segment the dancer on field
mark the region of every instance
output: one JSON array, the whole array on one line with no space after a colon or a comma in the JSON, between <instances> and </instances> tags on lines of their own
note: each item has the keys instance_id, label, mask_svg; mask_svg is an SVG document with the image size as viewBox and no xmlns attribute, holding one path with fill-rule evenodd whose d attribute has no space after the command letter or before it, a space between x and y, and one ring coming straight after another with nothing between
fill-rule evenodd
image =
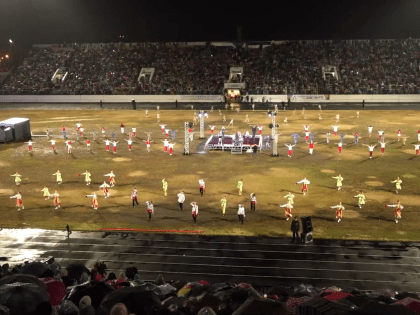
<instances>
[{"instance_id":1,"label":"dancer on field","mask_svg":"<svg viewBox=\"0 0 420 315\"><path fill-rule=\"evenodd\" d=\"M164 134L165 130L166 124L162 123L159 125L161 128L161 133Z\"/></svg>"},{"instance_id":2,"label":"dancer on field","mask_svg":"<svg viewBox=\"0 0 420 315\"><path fill-rule=\"evenodd\" d=\"M309 132L310 125L303 125L304 129L304 132Z\"/></svg>"},{"instance_id":3,"label":"dancer on field","mask_svg":"<svg viewBox=\"0 0 420 315\"><path fill-rule=\"evenodd\" d=\"M396 208L395 211L394 215L395 219L395 222L398 223L398 220L401 219L401 211L404 207L401 204L399 200L398 199L396 204L389 204L391 205L385 204L385 208L390 207Z\"/></svg>"},{"instance_id":4,"label":"dancer on field","mask_svg":"<svg viewBox=\"0 0 420 315\"><path fill-rule=\"evenodd\" d=\"M243 225L244 221L245 213L245 208L243 204L239 204L238 209L238 213L237 211L238 217L238 221L242 223Z\"/></svg>"},{"instance_id":5,"label":"dancer on field","mask_svg":"<svg viewBox=\"0 0 420 315\"><path fill-rule=\"evenodd\" d=\"M110 143L111 141L107 139L102 141L105 142L106 148L106 152L109 152Z\"/></svg>"},{"instance_id":6,"label":"dancer on field","mask_svg":"<svg viewBox=\"0 0 420 315\"><path fill-rule=\"evenodd\" d=\"M401 187L402 181L398 176L397 179L393 181L391 181L391 183L395 183L396 185L396 194L400 193L398 191L402 189Z\"/></svg>"},{"instance_id":7,"label":"dancer on field","mask_svg":"<svg viewBox=\"0 0 420 315\"><path fill-rule=\"evenodd\" d=\"M133 150L132 149L132 143L135 142L130 139L129 140L123 139L126 141L127 141L129 151Z\"/></svg>"},{"instance_id":8,"label":"dancer on field","mask_svg":"<svg viewBox=\"0 0 420 315\"><path fill-rule=\"evenodd\" d=\"M80 131L80 129L83 125L81 123L77 123L75 124L76 126L76 131Z\"/></svg>"},{"instance_id":9,"label":"dancer on field","mask_svg":"<svg viewBox=\"0 0 420 315\"><path fill-rule=\"evenodd\" d=\"M153 213L154 215L154 209L153 202L151 201L147 201L145 202L146 204L147 210L149 218L149 222L151 220L152 216Z\"/></svg>"},{"instance_id":10,"label":"dancer on field","mask_svg":"<svg viewBox=\"0 0 420 315\"><path fill-rule=\"evenodd\" d=\"M340 190L342 189L342 183L344 179L343 178L340 173L338 176L333 176L332 178L337 180L337 189Z\"/></svg>"},{"instance_id":11,"label":"dancer on field","mask_svg":"<svg viewBox=\"0 0 420 315\"><path fill-rule=\"evenodd\" d=\"M301 183L302 183L302 192L304 196L308 190L308 186L310 183L310 181L306 179L306 176L304 179L295 183L295 185L297 185Z\"/></svg>"},{"instance_id":12,"label":"dancer on field","mask_svg":"<svg viewBox=\"0 0 420 315\"><path fill-rule=\"evenodd\" d=\"M28 151L31 152L33 151L33 144L36 142L34 142L30 140L31 141L25 142L23 142L28 144Z\"/></svg>"},{"instance_id":13,"label":"dancer on field","mask_svg":"<svg viewBox=\"0 0 420 315\"><path fill-rule=\"evenodd\" d=\"M205 183L203 179L200 179L199 182L199 190L202 197L205 191Z\"/></svg>"},{"instance_id":14,"label":"dancer on field","mask_svg":"<svg viewBox=\"0 0 420 315\"><path fill-rule=\"evenodd\" d=\"M326 141L328 145L329 143L329 138L331 134L332 133L328 132L326 134Z\"/></svg>"},{"instance_id":15,"label":"dancer on field","mask_svg":"<svg viewBox=\"0 0 420 315\"><path fill-rule=\"evenodd\" d=\"M52 139L53 140L49 140L47 141L51 143L51 146L54 153L56 149L55 146L56 141Z\"/></svg>"},{"instance_id":16,"label":"dancer on field","mask_svg":"<svg viewBox=\"0 0 420 315\"><path fill-rule=\"evenodd\" d=\"M308 132L305 132L305 139L306 143L308 143L310 134L309 130Z\"/></svg>"},{"instance_id":17,"label":"dancer on field","mask_svg":"<svg viewBox=\"0 0 420 315\"><path fill-rule=\"evenodd\" d=\"M56 189L55 192L48 197L54 198L54 203L55 209L57 209L61 207L61 204L58 191Z\"/></svg>"},{"instance_id":18,"label":"dancer on field","mask_svg":"<svg viewBox=\"0 0 420 315\"><path fill-rule=\"evenodd\" d=\"M293 207L294 206L289 203L281 205L278 206L281 208L285 208L285 213L286 221L287 221L292 217L291 210Z\"/></svg>"},{"instance_id":19,"label":"dancer on field","mask_svg":"<svg viewBox=\"0 0 420 315\"><path fill-rule=\"evenodd\" d=\"M291 204L292 205L294 204L294 200L295 194L294 196L291 192L287 192L289 193L283 197L286 198L287 198L287 203Z\"/></svg>"},{"instance_id":20,"label":"dancer on field","mask_svg":"<svg viewBox=\"0 0 420 315\"><path fill-rule=\"evenodd\" d=\"M359 133L355 133L353 134L354 136L355 144L358 144L360 134Z\"/></svg>"},{"instance_id":21,"label":"dancer on field","mask_svg":"<svg viewBox=\"0 0 420 315\"><path fill-rule=\"evenodd\" d=\"M338 152L340 156L342 152L342 146L345 145L347 145L342 142L338 142L340 143L337 143L338 147Z\"/></svg>"},{"instance_id":22,"label":"dancer on field","mask_svg":"<svg viewBox=\"0 0 420 315\"><path fill-rule=\"evenodd\" d=\"M341 202L340 201L339 205L333 206L329 208L332 209L337 209L336 211L336 215L337 223L339 223L342 219L342 211L346 209L343 207Z\"/></svg>"},{"instance_id":23,"label":"dancer on field","mask_svg":"<svg viewBox=\"0 0 420 315\"><path fill-rule=\"evenodd\" d=\"M59 170L57 170L57 172L51 175L56 176L56 180L58 184L62 184L62 176Z\"/></svg>"},{"instance_id":24,"label":"dancer on field","mask_svg":"<svg viewBox=\"0 0 420 315\"><path fill-rule=\"evenodd\" d=\"M136 187L134 187L132 193L131 191L132 207L134 208L136 202L137 206L139 205L137 197L137 191Z\"/></svg>"},{"instance_id":25,"label":"dancer on field","mask_svg":"<svg viewBox=\"0 0 420 315\"><path fill-rule=\"evenodd\" d=\"M291 158L292 154L293 147L296 145L286 144L285 145L287 148L288 146L288 157Z\"/></svg>"},{"instance_id":26,"label":"dancer on field","mask_svg":"<svg viewBox=\"0 0 420 315\"><path fill-rule=\"evenodd\" d=\"M213 135L214 135L214 133L215 125L211 124L213 125L209 125L210 129L210 134Z\"/></svg>"},{"instance_id":27,"label":"dancer on field","mask_svg":"<svg viewBox=\"0 0 420 315\"><path fill-rule=\"evenodd\" d=\"M381 141L382 140L382 137L384 137L384 132L386 131L382 130L378 130L378 140ZM386 139L383 139L383 141L384 140Z\"/></svg>"},{"instance_id":28,"label":"dancer on field","mask_svg":"<svg viewBox=\"0 0 420 315\"><path fill-rule=\"evenodd\" d=\"M101 131L102 137L105 137L105 128L103 127L101 127Z\"/></svg>"},{"instance_id":29,"label":"dancer on field","mask_svg":"<svg viewBox=\"0 0 420 315\"><path fill-rule=\"evenodd\" d=\"M173 148L176 143L169 143L168 145L169 151L169 155L172 156L173 152Z\"/></svg>"},{"instance_id":30,"label":"dancer on field","mask_svg":"<svg viewBox=\"0 0 420 315\"><path fill-rule=\"evenodd\" d=\"M79 174L79 176L84 175L85 175L85 179L86 185L90 185L91 183L91 174L87 169L86 172Z\"/></svg>"},{"instance_id":31,"label":"dancer on field","mask_svg":"<svg viewBox=\"0 0 420 315\"><path fill-rule=\"evenodd\" d=\"M258 130L258 134L261 136L263 128L263 126L261 125L259 125L257 126Z\"/></svg>"},{"instance_id":32,"label":"dancer on field","mask_svg":"<svg viewBox=\"0 0 420 315\"><path fill-rule=\"evenodd\" d=\"M79 131L80 133L80 137L84 137L83 133L84 135L84 128L81 127Z\"/></svg>"},{"instance_id":33,"label":"dancer on field","mask_svg":"<svg viewBox=\"0 0 420 315\"><path fill-rule=\"evenodd\" d=\"M146 146L147 152L151 152L150 151L151 142L155 142L154 141L148 140L144 140L142 141L146 142Z\"/></svg>"},{"instance_id":34,"label":"dancer on field","mask_svg":"<svg viewBox=\"0 0 420 315\"><path fill-rule=\"evenodd\" d=\"M419 155L420 144L414 144L415 148L415 155Z\"/></svg>"},{"instance_id":35,"label":"dancer on field","mask_svg":"<svg viewBox=\"0 0 420 315\"><path fill-rule=\"evenodd\" d=\"M46 187L48 186L43 186L45 187L41 190L39 191L43 193L44 200L45 200L49 199L50 193L48 188Z\"/></svg>"},{"instance_id":36,"label":"dancer on field","mask_svg":"<svg viewBox=\"0 0 420 315\"><path fill-rule=\"evenodd\" d=\"M390 142L389 141L387 142L383 141L379 141L379 142L381 146L381 155L385 154L384 153L386 144Z\"/></svg>"},{"instance_id":37,"label":"dancer on field","mask_svg":"<svg viewBox=\"0 0 420 315\"><path fill-rule=\"evenodd\" d=\"M110 173L103 175L105 176L109 176L109 184L112 186L110 187L114 187L116 183L115 180L115 175L112 170Z\"/></svg>"},{"instance_id":38,"label":"dancer on field","mask_svg":"<svg viewBox=\"0 0 420 315\"><path fill-rule=\"evenodd\" d=\"M185 201L185 195L183 191L181 191L181 192L177 194L178 202L180 209L180 211L183 211L183 205Z\"/></svg>"},{"instance_id":39,"label":"dancer on field","mask_svg":"<svg viewBox=\"0 0 420 315\"><path fill-rule=\"evenodd\" d=\"M65 126L64 126L61 128L62 132L63 139L67 139L66 133L67 135L66 130Z\"/></svg>"},{"instance_id":40,"label":"dancer on field","mask_svg":"<svg viewBox=\"0 0 420 315\"><path fill-rule=\"evenodd\" d=\"M163 151L165 154L168 150L169 141L166 139L160 141L164 142L163 143Z\"/></svg>"},{"instance_id":41,"label":"dancer on field","mask_svg":"<svg viewBox=\"0 0 420 315\"><path fill-rule=\"evenodd\" d=\"M114 141L112 142L113 146L113 154L116 154L117 152L117 144L120 142L118 141Z\"/></svg>"},{"instance_id":42,"label":"dancer on field","mask_svg":"<svg viewBox=\"0 0 420 315\"><path fill-rule=\"evenodd\" d=\"M418 141L420 141L420 130L417 130Z\"/></svg>"},{"instance_id":43,"label":"dancer on field","mask_svg":"<svg viewBox=\"0 0 420 315\"><path fill-rule=\"evenodd\" d=\"M87 151L90 151L90 146L91 144L89 139L86 140Z\"/></svg>"},{"instance_id":44,"label":"dancer on field","mask_svg":"<svg viewBox=\"0 0 420 315\"><path fill-rule=\"evenodd\" d=\"M402 132L400 129L397 131L397 138L398 140L397 141L399 142L401 138Z\"/></svg>"},{"instance_id":45,"label":"dancer on field","mask_svg":"<svg viewBox=\"0 0 420 315\"><path fill-rule=\"evenodd\" d=\"M339 126L337 125L332 125L333 129L333 132L334 136L337 136Z\"/></svg>"},{"instance_id":46,"label":"dancer on field","mask_svg":"<svg viewBox=\"0 0 420 315\"><path fill-rule=\"evenodd\" d=\"M86 197L91 197L92 199L91 203L91 207L95 210L97 210L99 205L98 203L98 199L96 194L94 191L91 195L87 195L84 197L88 198Z\"/></svg>"},{"instance_id":47,"label":"dancer on field","mask_svg":"<svg viewBox=\"0 0 420 315\"><path fill-rule=\"evenodd\" d=\"M70 140L68 140L66 141L67 151L68 149L68 154L71 154L72 152L72 144Z\"/></svg>"},{"instance_id":48,"label":"dancer on field","mask_svg":"<svg viewBox=\"0 0 420 315\"><path fill-rule=\"evenodd\" d=\"M102 185L98 186L103 190L104 197L105 199L109 197L110 196L108 188L111 187L104 181Z\"/></svg>"},{"instance_id":49,"label":"dancer on field","mask_svg":"<svg viewBox=\"0 0 420 315\"><path fill-rule=\"evenodd\" d=\"M15 183L17 186L21 184L21 179L22 175L20 174L18 173L20 172L16 172L15 174L9 176L15 177Z\"/></svg>"},{"instance_id":50,"label":"dancer on field","mask_svg":"<svg viewBox=\"0 0 420 315\"><path fill-rule=\"evenodd\" d=\"M191 212L194 223L196 224L196 221L198 213L198 206L196 202L192 202L190 205L192 206L192 212Z\"/></svg>"},{"instance_id":51,"label":"dancer on field","mask_svg":"<svg viewBox=\"0 0 420 315\"><path fill-rule=\"evenodd\" d=\"M403 146L407 145L406 144L407 137L408 138L410 137L408 136L403 136L402 138L403 142Z\"/></svg>"},{"instance_id":52,"label":"dancer on field","mask_svg":"<svg viewBox=\"0 0 420 315\"><path fill-rule=\"evenodd\" d=\"M251 211L256 211L256 204L257 202L256 195L253 193L250 194L250 199Z\"/></svg>"},{"instance_id":53,"label":"dancer on field","mask_svg":"<svg viewBox=\"0 0 420 315\"><path fill-rule=\"evenodd\" d=\"M167 196L168 184L168 183L165 178L163 179L162 180L162 186L165 198Z\"/></svg>"},{"instance_id":54,"label":"dancer on field","mask_svg":"<svg viewBox=\"0 0 420 315\"><path fill-rule=\"evenodd\" d=\"M366 199L364 194L362 190L360 190L359 194L355 196L354 197L354 198L358 198L358 204L359 208L362 208L362 205L366 204L365 203L365 199Z\"/></svg>"},{"instance_id":55,"label":"dancer on field","mask_svg":"<svg viewBox=\"0 0 420 315\"><path fill-rule=\"evenodd\" d=\"M10 197L11 199L15 198L16 200L16 206L18 209L17 211L23 210L24 208L22 198L21 192L20 191L15 195Z\"/></svg>"},{"instance_id":56,"label":"dancer on field","mask_svg":"<svg viewBox=\"0 0 420 315\"><path fill-rule=\"evenodd\" d=\"M225 214L227 202L227 199L225 195L221 200L221 209L224 217Z\"/></svg>"},{"instance_id":57,"label":"dancer on field","mask_svg":"<svg viewBox=\"0 0 420 315\"><path fill-rule=\"evenodd\" d=\"M367 127L369 136L370 138L372 136L372 132L374 127L370 125L370 126Z\"/></svg>"},{"instance_id":58,"label":"dancer on field","mask_svg":"<svg viewBox=\"0 0 420 315\"><path fill-rule=\"evenodd\" d=\"M371 160L373 152L374 148L378 145L371 145L363 144L368 147L369 151L369 157Z\"/></svg>"},{"instance_id":59,"label":"dancer on field","mask_svg":"<svg viewBox=\"0 0 420 315\"><path fill-rule=\"evenodd\" d=\"M315 142L315 144L312 140L309 144L309 154L311 155L313 154L314 146L314 145L318 143L319 142Z\"/></svg>"},{"instance_id":60,"label":"dancer on field","mask_svg":"<svg viewBox=\"0 0 420 315\"><path fill-rule=\"evenodd\" d=\"M293 138L295 146L296 145L298 141L298 139L300 136L296 133L295 133L291 135Z\"/></svg>"},{"instance_id":61,"label":"dancer on field","mask_svg":"<svg viewBox=\"0 0 420 315\"><path fill-rule=\"evenodd\" d=\"M250 122L248 114L245 115L245 120L244 121L245 123L249 123Z\"/></svg>"},{"instance_id":62,"label":"dancer on field","mask_svg":"<svg viewBox=\"0 0 420 315\"><path fill-rule=\"evenodd\" d=\"M243 185L243 181L244 180L240 179L237 184L238 192L240 197L242 195Z\"/></svg>"}]
</instances>

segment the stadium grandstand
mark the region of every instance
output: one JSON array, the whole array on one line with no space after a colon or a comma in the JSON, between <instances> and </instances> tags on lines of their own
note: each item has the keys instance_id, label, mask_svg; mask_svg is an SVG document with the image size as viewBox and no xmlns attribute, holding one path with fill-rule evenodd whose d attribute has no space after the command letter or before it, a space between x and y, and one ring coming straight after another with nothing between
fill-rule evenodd
<instances>
[{"instance_id":1,"label":"stadium grandstand","mask_svg":"<svg viewBox=\"0 0 420 315\"><path fill-rule=\"evenodd\" d=\"M0 93L4 95L46 94L55 95L129 95L134 94L181 95L185 94L206 95L224 95L228 96L254 94L420 94L419 58L420 39L404 39L364 40L334 40L282 41L238 43L224 42L147 43L35 45L21 64L14 68L2 71Z\"/></svg>"}]
</instances>

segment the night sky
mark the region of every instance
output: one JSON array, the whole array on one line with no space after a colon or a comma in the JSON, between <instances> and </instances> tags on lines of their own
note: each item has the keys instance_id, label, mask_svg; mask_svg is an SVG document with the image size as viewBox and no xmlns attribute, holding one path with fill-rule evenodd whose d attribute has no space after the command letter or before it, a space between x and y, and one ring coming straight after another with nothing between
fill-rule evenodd
<instances>
[{"instance_id":1,"label":"night sky","mask_svg":"<svg viewBox=\"0 0 420 315\"><path fill-rule=\"evenodd\" d=\"M416 0L368 0L304 1L300 0L280 1L197 1L151 0L147 1L119 0L0 0L0 48L7 46L9 37L24 45L36 43L91 42L119 42L118 35L128 36L123 41L198 41L237 40L237 25L242 25L242 40L318 39L399 38L420 37L420 1Z\"/></svg>"}]
</instances>

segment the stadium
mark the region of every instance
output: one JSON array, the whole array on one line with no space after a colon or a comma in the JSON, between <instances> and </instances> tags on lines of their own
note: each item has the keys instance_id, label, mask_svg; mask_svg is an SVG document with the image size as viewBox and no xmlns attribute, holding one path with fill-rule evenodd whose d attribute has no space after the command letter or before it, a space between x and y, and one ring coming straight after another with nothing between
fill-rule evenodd
<instances>
[{"instance_id":1,"label":"stadium","mask_svg":"<svg viewBox=\"0 0 420 315\"><path fill-rule=\"evenodd\" d=\"M420 94L420 39L407 36L393 39L339 39L243 40L240 26L236 40L212 40L176 41L152 40L126 41L121 34L116 42L26 43L11 38L0 51L0 199L3 216L0 225L0 310L5 314L376 314L420 314L418 206L419 202Z\"/></svg>"}]
</instances>

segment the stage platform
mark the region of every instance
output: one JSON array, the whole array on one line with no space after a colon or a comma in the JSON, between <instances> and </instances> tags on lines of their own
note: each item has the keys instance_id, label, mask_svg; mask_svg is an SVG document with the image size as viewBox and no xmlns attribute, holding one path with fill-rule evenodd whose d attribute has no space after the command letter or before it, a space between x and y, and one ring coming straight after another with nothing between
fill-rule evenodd
<instances>
[{"instance_id":1,"label":"stage platform","mask_svg":"<svg viewBox=\"0 0 420 315\"><path fill-rule=\"evenodd\" d=\"M251 135L247 136L243 136L242 140L236 143L235 142L235 135L225 135L223 138L218 135L213 135L206 141L205 146L205 150L232 150L232 148L239 150L245 151L251 149L252 146L256 145L259 150L262 144L262 138L260 135L256 135L254 139Z\"/></svg>"}]
</instances>

